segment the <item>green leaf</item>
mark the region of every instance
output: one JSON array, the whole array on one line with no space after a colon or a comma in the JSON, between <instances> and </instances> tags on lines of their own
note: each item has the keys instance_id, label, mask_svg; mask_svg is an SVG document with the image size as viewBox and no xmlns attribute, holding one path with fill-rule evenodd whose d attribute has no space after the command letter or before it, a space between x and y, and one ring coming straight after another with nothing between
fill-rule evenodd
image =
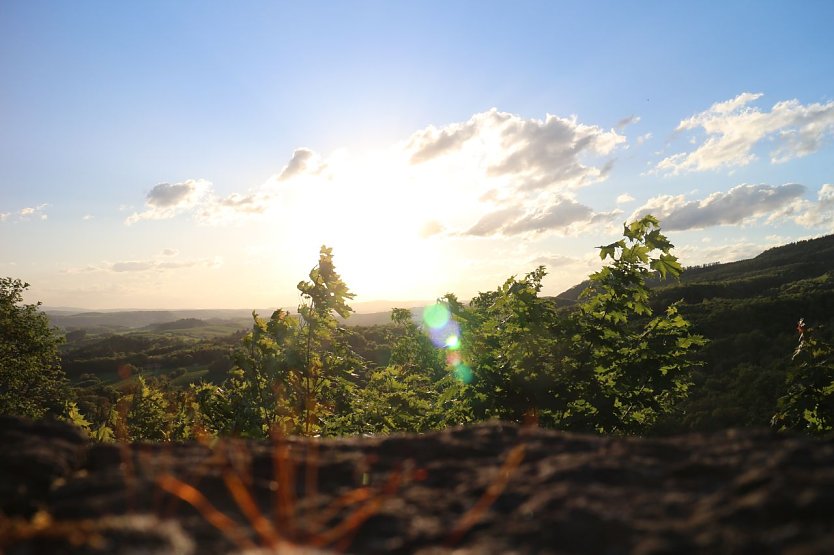
<instances>
[{"instance_id":1,"label":"green leaf","mask_svg":"<svg viewBox=\"0 0 834 555\"><path fill-rule=\"evenodd\" d=\"M653 270L658 271L663 279L667 278L667 274L670 274L674 277L679 277L683 270L682 266L679 263L674 255L668 254L662 254L659 258L651 261L650 266Z\"/></svg>"}]
</instances>

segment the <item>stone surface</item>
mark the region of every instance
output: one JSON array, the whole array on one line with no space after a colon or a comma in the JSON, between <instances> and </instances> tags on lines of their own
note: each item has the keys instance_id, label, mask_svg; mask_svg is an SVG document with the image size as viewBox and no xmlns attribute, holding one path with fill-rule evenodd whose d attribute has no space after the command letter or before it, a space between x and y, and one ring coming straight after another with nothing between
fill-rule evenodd
<instances>
[{"instance_id":1,"label":"stone surface","mask_svg":"<svg viewBox=\"0 0 834 555\"><path fill-rule=\"evenodd\" d=\"M217 441L212 443L107 445L91 443L68 425L0 418L0 549L4 553L321 553L325 552L454 554L479 553L651 554L670 553L834 553L834 442L775 435L765 431L737 431L656 439L602 438L490 423L431 434L319 441L289 440L265 442Z\"/></svg>"}]
</instances>

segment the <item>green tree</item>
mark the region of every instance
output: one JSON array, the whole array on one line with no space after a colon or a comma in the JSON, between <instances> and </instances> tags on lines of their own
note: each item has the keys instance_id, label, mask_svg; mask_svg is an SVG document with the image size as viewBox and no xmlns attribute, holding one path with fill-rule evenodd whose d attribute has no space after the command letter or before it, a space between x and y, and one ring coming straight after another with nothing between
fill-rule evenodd
<instances>
[{"instance_id":1,"label":"green tree","mask_svg":"<svg viewBox=\"0 0 834 555\"><path fill-rule=\"evenodd\" d=\"M61 368L58 349L61 339L50 326L47 316L38 309L39 304L22 304L22 294L29 285L20 279L0 278L0 414L25 416L33 418L41 418L47 416L66 416L71 398L67 380Z\"/></svg>"},{"instance_id":2,"label":"green tree","mask_svg":"<svg viewBox=\"0 0 834 555\"><path fill-rule=\"evenodd\" d=\"M624 226L624 238L600 248L600 258L610 263L590 276L590 286L582 295L583 301L569 320L569 340L575 364L587 387L580 399L570 407L567 417L579 416L579 427L584 427L580 421L590 421L598 432L638 433L647 431L661 415L668 414L688 394L690 370L697 365L693 355L704 343L704 338L692 332L690 323L678 312L677 303L666 307L662 314L655 316L646 282L650 278L678 278L683 270L672 253L673 245L661 232L658 220L650 215Z\"/></svg>"},{"instance_id":3,"label":"green tree","mask_svg":"<svg viewBox=\"0 0 834 555\"><path fill-rule=\"evenodd\" d=\"M291 431L297 431L298 414L302 406L300 391L299 322L285 311L279 309L274 312L268 321L263 319L253 312L253 328L242 340L240 345L232 355L236 366L220 389L215 390L222 398L206 402L206 410L211 405L210 414L232 414L232 419L224 424L214 423L219 428L228 428L231 433L250 437L267 437L272 427L280 423Z\"/></svg>"},{"instance_id":4,"label":"green tree","mask_svg":"<svg viewBox=\"0 0 834 555\"><path fill-rule=\"evenodd\" d=\"M393 327L388 336L391 347L391 357L388 365L371 371L366 383L355 392L350 413L338 421L341 431L353 433L421 432L438 428L446 423L448 415L443 409L443 401L448 394L446 388L458 386L457 381L445 379L448 375L443 351L434 347L430 339L412 320L411 312L406 309L394 308L391 315Z\"/></svg>"},{"instance_id":5,"label":"green tree","mask_svg":"<svg viewBox=\"0 0 834 555\"><path fill-rule=\"evenodd\" d=\"M335 269L331 249L323 245L320 250L319 263L309 272L309 281L301 281L298 285L302 301L298 309L300 317L300 333L303 339L300 353L302 365L298 388L300 396L303 432L309 435L319 428L321 421L336 408L328 403L338 401L339 388L351 388L351 382L348 378L353 369L345 363L349 349L340 333L336 315L347 318L353 309L346 303L354 297Z\"/></svg>"},{"instance_id":6,"label":"green tree","mask_svg":"<svg viewBox=\"0 0 834 555\"><path fill-rule=\"evenodd\" d=\"M265 437L276 424L286 432L310 435L326 431L326 420L332 415L349 411L357 368L363 363L352 351L347 343L344 330L339 327L336 315L347 317L352 310L346 302L354 297L335 269L331 249L322 245L318 263L309 273L309 280L297 284L302 297L296 318L279 309L266 321L253 312L253 326L233 355L235 366L221 387L202 386L196 393L196 402L201 407L208 429L252 437Z\"/></svg>"},{"instance_id":7,"label":"green tree","mask_svg":"<svg viewBox=\"0 0 834 555\"><path fill-rule=\"evenodd\" d=\"M604 433L638 433L648 431L660 415L667 414L687 394L689 369L696 364L692 356L704 339L691 332L689 323L670 305L659 317L653 314L646 280L651 277L677 277L682 270L671 250L673 246L660 231L657 219L647 216L624 227L624 238L600 248L600 257L609 264L590 276L590 283L578 307L568 313L558 310L552 300L539 297L545 270L542 266L521 279L509 278L499 289L476 296L466 308L451 295L446 298L463 331L464 358L472 366L472 381L466 388L466 397L476 418L502 418L516 421L533 420L547 426Z\"/></svg>"},{"instance_id":8,"label":"green tree","mask_svg":"<svg viewBox=\"0 0 834 555\"><path fill-rule=\"evenodd\" d=\"M792 363L786 377L786 392L778 401L778 409L772 420L772 425L779 430L796 430L814 434L829 434L834 428L834 346L813 336L815 331L807 328L802 318L798 326L800 340L792 358Z\"/></svg>"},{"instance_id":9,"label":"green tree","mask_svg":"<svg viewBox=\"0 0 834 555\"><path fill-rule=\"evenodd\" d=\"M169 403L162 391L149 383L140 375L131 398L126 419L129 441L152 440L170 440L171 416L169 412Z\"/></svg>"},{"instance_id":10,"label":"green tree","mask_svg":"<svg viewBox=\"0 0 834 555\"><path fill-rule=\"evenodd\" d=\"M463 357L473 373L465 389L466 398L476 419L495 418L520 422L534 418L544 425L558 426L558 415L563 411L567 400L566 379L561 363L563 344L560 340L562 323L552 302L539 296L545 271L541 266L521 279L511 277L495 291L480 293L465 308L452 294L445 297L462 330Z\"/></svg>"}]
</instances>

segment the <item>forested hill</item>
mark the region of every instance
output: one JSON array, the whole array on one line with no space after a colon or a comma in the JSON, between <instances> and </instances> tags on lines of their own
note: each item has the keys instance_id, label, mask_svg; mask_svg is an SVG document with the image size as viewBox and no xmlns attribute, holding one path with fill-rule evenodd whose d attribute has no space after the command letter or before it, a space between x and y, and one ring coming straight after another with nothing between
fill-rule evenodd
<instances>
[{"instance_id":1,"label":"forested hill","mask_svg":"<svg viewBox=\"0 0 834 555\"><path fill-rule=\"evenodd\" d=\"M752 259L685 269L679 282L654 282L654 305L659 308L679 300L681 312L691 320L696 330L710 340L701 354L705 365L695 373L690 397L684 406L679 422L670 423L670 428L705 430L737 426L767 426L774 411L776 400L784 391L785 375L797 341L796 324L801 317L820 335L830 339L834 330L834 234L769 249ZM560 304L571 304L587 284L583 283L558 296Z\"/></svg>"},{"instance_id":2,"label":"forested hill","mask_svg":"<svg viewBox=\"0 0 834 555\"><path fill-rule=\"evenodd\" d=\"M678 283L654 283L660 301L683 299L690 304L710 298L736 298L769 295L784 286L798 282L815 279L834 271L834 234L824 237L792 243L766 250L754 258L727 263L714 263L701 266L687 267ZM562 304L572 304L589 283L585 281L558 295L557 300Z\"/></svg>"}]
</instances>

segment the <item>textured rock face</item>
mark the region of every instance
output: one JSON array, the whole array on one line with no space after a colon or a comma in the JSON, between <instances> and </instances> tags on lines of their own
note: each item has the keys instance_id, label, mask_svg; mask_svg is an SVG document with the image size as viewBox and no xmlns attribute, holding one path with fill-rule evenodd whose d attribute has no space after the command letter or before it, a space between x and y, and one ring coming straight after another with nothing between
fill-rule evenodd
<instances>
[{"instance_id":1,"label":"textured rock face","mask_svg":"<svg viewBox=\"0 0 834 555\"><path fill-rule=\"evenodd\" d=\"M91 444L71 426L29 422L0 418L0 549L5 553L318 553L332 551L359 553L690 553L834 553L834 443L745 431L655 439L598 438L492 423L419 436L399 436L311 442L300 440L262 442L218 441L211 444L138 444L122 446Z\"/></svg>"}]
</instances>

